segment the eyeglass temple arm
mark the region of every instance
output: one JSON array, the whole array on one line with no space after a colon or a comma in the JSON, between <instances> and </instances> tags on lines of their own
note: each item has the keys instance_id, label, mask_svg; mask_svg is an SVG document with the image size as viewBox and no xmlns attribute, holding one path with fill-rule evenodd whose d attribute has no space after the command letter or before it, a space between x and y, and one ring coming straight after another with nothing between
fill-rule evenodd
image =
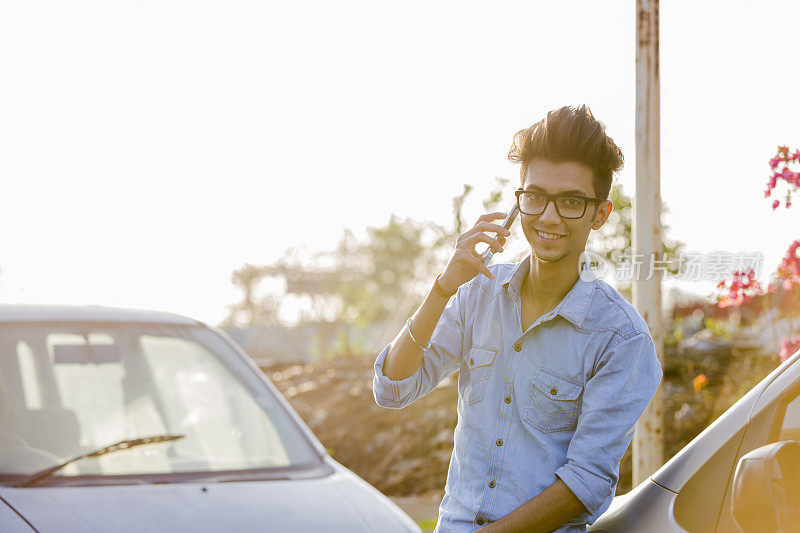
<instances>
[{"instance_id":1,"label":"eyeglass temple arm","mask_svg":"<svg viewBox=\"0 0 800 533\"><path fill-rule=\"evenodd\" d=\"M506 229L510 229L517 216L519 212L518 206L516 203L510 210L507 215L502 225ZM483 264L487 266L493 255L491 245L483 254L481 259Z\"/></svg>"}]
</instances>

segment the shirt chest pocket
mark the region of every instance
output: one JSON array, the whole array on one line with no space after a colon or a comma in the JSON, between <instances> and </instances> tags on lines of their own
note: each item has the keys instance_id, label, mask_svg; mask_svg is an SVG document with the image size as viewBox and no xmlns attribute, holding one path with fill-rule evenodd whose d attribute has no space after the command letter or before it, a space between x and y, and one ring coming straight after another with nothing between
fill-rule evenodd
<instances>
[{"instance_id":1,"label":"shirt chest pocket","mask_svg":"<svg viewBox=\"0 0 800 533\"><path fill-rule=\"evenodd\" d=\"M485 346L473 346L466 355L466 360L469 370L469 381L466 388L465 395L465 399L468 405L474 404L483 400L488 382L491 375L498 349Z\"/></svg>"},{"instance_id":2,"label":"shirt chest pocket","mask_svg":"<svg viewBox=\"0 0 800 533\"><path fill-rule=\"evenodd\" d=\"M575 429L583 390L583 384L576 380L564 377L552 370L540 366L537 370L531 383L525 421L542 431L547 433L559 431L570 431Z\"/></svg>"}]
</instances>

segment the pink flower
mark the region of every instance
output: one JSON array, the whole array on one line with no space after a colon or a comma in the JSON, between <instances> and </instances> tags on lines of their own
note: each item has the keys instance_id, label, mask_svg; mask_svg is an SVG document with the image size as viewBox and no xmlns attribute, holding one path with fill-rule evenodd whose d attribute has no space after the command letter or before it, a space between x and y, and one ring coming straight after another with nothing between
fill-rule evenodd
<instances>
[{"instance_id":1,"label":"pink flower","mask_svg":"<svg viewBox=\"0 0 800 533\"><path fill-rule=\"evenodd\" d=\"M772 169L776 169L775 168L782 160L781 158L776 156L770 160L770 165Z\"/></svg>"},{"instance_id":2,"label":"pink flower","mask_svg":"<svg viewBox=\"0 0 800 533\"><path fill-rule=\"evenodd\" d=\"M787 279L782 282L782 287L786 292L790 291L792 286L792 281L789 279Z\"/></svg>"},{"instance_id":3,"label":"pink flower","mask_svg":"<svg viewBox=\"0 0 800 533\"><path fill-rule=\"evenodd\" d=\"M796 150L792 158L798 162L800 162L800 149Z\"/></svg>"},{"instance_id":4,"label":"pink flower","mask_svg":"<svg viewBox=\"0 0 800 533\"><path fill-rule=\"evenodd\" d=\"M738 306L749 300L756 295L764 294L764 290L758 281L755 280L755 273L753 268L750 268L746 271L735 271L732 276L733 279L728 282L725 280L718 282L717 287L721 293L717 297L717 307L723 308L735 305Z\"/></svg>"},{"instance_id":5,"label":"pink flower","mask_svg":"<svg viewBox=\"0 0 800 533\"><path fill-rule=\"evenodd\" d=\"M779 354L781 361L785 361L787 359L800 348L800 336L794 336L796 337L787 338L782 341L782 346L781 350Z\"/></svg>"},{"instance_id":6,"label":"pink flower","mask_svg":"<svg viewBox=\"0 0 800 533\"><path fill-rule=\"evenodd\" d=\"M774 210L780 205L780 201L778 200L774 200L774 202L772 204L772 209Z\"/></svg>"}]
</instances>

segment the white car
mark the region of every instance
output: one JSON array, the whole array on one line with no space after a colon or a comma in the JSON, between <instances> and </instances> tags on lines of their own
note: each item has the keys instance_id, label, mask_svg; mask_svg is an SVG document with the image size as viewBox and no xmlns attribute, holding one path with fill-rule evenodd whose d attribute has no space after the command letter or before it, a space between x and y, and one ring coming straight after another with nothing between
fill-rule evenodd
<instances>
[{"instance_id":1,"label":"white car","mask_svg":"<svg viewBox=\"0 0 800 533\"><path fill-rule=\"evenodd\" d=\"M136 531L420 532L420 528L389 499L333 459L274 386L223 330L177 314L96 306L32 305L0 305L0 528L1 532Z\"/></svg>"}]
</instances>

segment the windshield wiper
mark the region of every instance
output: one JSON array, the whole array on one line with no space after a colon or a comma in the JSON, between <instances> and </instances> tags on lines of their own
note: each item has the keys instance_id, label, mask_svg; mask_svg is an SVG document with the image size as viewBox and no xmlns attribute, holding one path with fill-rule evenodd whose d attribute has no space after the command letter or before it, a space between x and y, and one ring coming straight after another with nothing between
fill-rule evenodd
<instances>
[{"instance_id":1,"label":"windshield wiper","mask_svg":"<svg viewBox=\"0 0 800 533\"><path fill-rule=\"evenodd\" d=\"M168 434L124 440L92 452L75 457L60 464L36 472L27 477L22 481L13 485L15 487L29 487L41 480L47 478L68 465L84 458L97 457L110 453L135 447L150 444L177 440L185 437L185 435L172 435Z\"/></svg>"}]
</instances>

